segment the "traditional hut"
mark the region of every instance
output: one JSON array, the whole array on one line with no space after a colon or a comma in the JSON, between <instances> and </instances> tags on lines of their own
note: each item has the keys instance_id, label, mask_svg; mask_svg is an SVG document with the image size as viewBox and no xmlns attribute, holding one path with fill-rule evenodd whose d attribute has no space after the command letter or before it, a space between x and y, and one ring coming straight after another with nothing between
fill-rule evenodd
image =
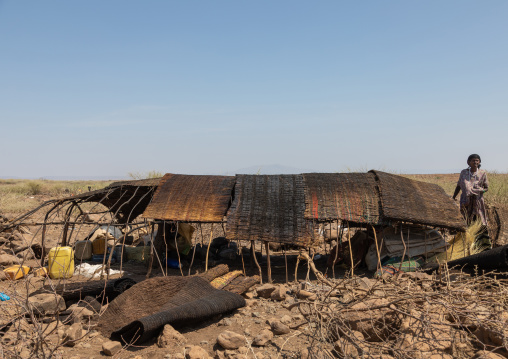
<instances>
[{"instance_id":1,"label":"traditional hut","mask_svg":"<svg viewBox=\"0 0 508 359\"><path fill-rule=\"evenodd\" d=\"M43 248L49 226L59 226L61 232L57 241L59 245L71 245L89 231L91 226L105 225L123 230L120 237L115 238L115 244L123 245L133 241L132 236L143 229L139 236L151 241L151 248L161 269L167 274L168 248L175 248L180 259L178 235L187 224L198 225L207 224L211 226L208 245L213 237L213 225L220 229L227 239L251 244L251 250L255 251L255 243L262 243L266 249L270 280L269 249L268 243L273 242L296 246L303 249L313 248L321 242L319 228L335 223L338 233L335 238L340 241L345 227L369 229L374 237L380 228L397 224L409 224L456 231L464 230L465 224L455 204L439 186L379 171L372 171L365 173L309 173L290 175L257 175L211 176L168 174L161 178L144 180L116 182L103 189L47 202L8 224L11 228L22 225L28 217L43 213L43 219L30 224L40 226ZM194 260L193 251L191 265Z\"/></svg>"}]
</instances>

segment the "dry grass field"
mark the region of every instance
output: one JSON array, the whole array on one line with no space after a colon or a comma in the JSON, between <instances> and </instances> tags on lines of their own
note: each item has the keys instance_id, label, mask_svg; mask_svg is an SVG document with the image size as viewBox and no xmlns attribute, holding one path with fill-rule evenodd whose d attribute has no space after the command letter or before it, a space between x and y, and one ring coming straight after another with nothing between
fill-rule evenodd
<instances>
[{"instance_id":1,"label":"dry grass field","mask_svg":"<svg viewBox=\"0 0 508 359\"><path fill-rule=\"evenodd\" d=\"M489 190L485 195L485 199L488 204L501 207L508 207L508 173L504 173L488 172ZM456 186L459 174L426 174L424 175L403 175L403 176L416 180L438 184L440 186L445 190L447 194L452 195Z\"/></svg>"},{"instance_id":2,"label":"dry grass field","mask_svg":"<svg viewBox=\"0 0 508 359\"><path fill-rule=\"evenodd\" d=\"M104 188L113 181L66 181L42 180L6 179L0 179L0 213L6 215L10 218L12 214L18 214L26 212L44 202L50 199L65 197L97 189Z\"/></svg>"},{"instance_id":3,"label":"dry grass field","mask_svg":"<svg viewBox=\"0 0 508 359\"><path fill-rule=\"evenodd\" d=\"M46 200L68 196L92 190L103 188L110 184L113 181L64 181L42 180L4 179L0 179L0 213L10 216L23 213L37 206ZM508 173L489 173L489 177L490 187L485 196L487 202L492 205L508 207ZM413 179L438 184L450 195L452 195L458 178L458 174L407 174L403 176ZM138 179L139 174L131 174L131 177Z\"/></svg>"}]
</instances>

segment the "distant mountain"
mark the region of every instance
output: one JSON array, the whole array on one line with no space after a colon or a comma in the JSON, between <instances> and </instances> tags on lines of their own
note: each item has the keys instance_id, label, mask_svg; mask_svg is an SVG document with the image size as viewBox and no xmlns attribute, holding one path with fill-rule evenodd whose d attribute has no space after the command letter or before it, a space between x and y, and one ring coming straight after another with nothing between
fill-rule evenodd
<instances>
[{"instance_id":1,"label":"distant mountain","mask_svg":"<svg viewBox=\"0 0 508 359\"><path fill-rule=\"evenodd\" d=\"M99 175L95 176L45 176L40 178L51 180L72 181L79 181L77 180L86 181L91 181L95 180L96 181L121 180L125 180L132 179L125 176L102 176Z\"/></svg>"},{"instance_id":2,"label":"distant mountain","mask_svg":"<svg viewBox=\"0 0 508 359\"><path fill-rule=\"evenodd\" d=\"M235 171L235 174L262 174L266 175L279 174L296 174L314 172L316 172L312 170L292 167L275 164L268 165L262 165L252 166L244 168L239 169Z\"/></svg>"},{"instance_id":3,"label":"distant mountain","mask_svg":"<svg viewBox=\"0 0 508 359\"><path fill-rule=\"evenodd\" d=\"M0 176L0 179L30 179L28 180L40 179L60 181L109 181L126 180L131 179L125 176L101 176L50 176L30 177L8 176Z\"/></svg>"}]
</instances>

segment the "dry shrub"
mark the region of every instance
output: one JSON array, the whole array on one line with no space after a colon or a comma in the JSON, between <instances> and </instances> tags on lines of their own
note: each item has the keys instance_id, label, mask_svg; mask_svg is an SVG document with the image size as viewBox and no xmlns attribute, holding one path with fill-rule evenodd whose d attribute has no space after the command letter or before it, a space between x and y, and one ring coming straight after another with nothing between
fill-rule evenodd
<instances>
[{"instance_id":1,"label":"dry shrub","mask_svg":"<svg viewBox=\"0 0 508 359\"><path fill-rule=\"evenodd\" d=\"M42 193L43 189L43 184L38 181L30 181L26 183L27 193L29 195L38 195Z\"/></svg>"},{"instance_id":2,"label":"dry shrub","mask_svg":"<svg viewBox=\"0 0 508 359\"><path fill-rule=\"evenodd\" d=\"M493 276L484 276L471 277L462 273L452 274L446 269L441 277L432 277L423 273L408 273L392 280L378 280L363 278L348 278L334 281L334 287L319 295L320 299L315 302L300 302L296 304L309 325L313 342L313 351L318 352L333 345L335 354L338 358L355 357L375 357L386 355L396 358L427 358L434 354L446 354L456 358L470 358L479 350L493 351L508 356L508 280L497 279Z\"/></svg>"}]
</instances>

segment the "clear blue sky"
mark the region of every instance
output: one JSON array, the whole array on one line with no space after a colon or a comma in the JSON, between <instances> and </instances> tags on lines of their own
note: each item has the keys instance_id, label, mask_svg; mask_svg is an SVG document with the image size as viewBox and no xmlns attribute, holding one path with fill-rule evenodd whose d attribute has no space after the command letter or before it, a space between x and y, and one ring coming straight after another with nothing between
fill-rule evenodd
<instances>
[{"instance_id":1,"label":"clear blue sky","mask_svg":"<svg viewBox=\"0 0 508 359\"><path fill-rule=\"evenodd\" d=\"M487 170L508 171L508 1L414 1L138 1L0 1L0 105L2 176L34 177L49 176L125 176L128 172L153 170L188 174L231 173L242 167L276 164L323 172L374 168L416 173L461 171L469 153L479 153Z\"/></svg>"}]
</instances>

